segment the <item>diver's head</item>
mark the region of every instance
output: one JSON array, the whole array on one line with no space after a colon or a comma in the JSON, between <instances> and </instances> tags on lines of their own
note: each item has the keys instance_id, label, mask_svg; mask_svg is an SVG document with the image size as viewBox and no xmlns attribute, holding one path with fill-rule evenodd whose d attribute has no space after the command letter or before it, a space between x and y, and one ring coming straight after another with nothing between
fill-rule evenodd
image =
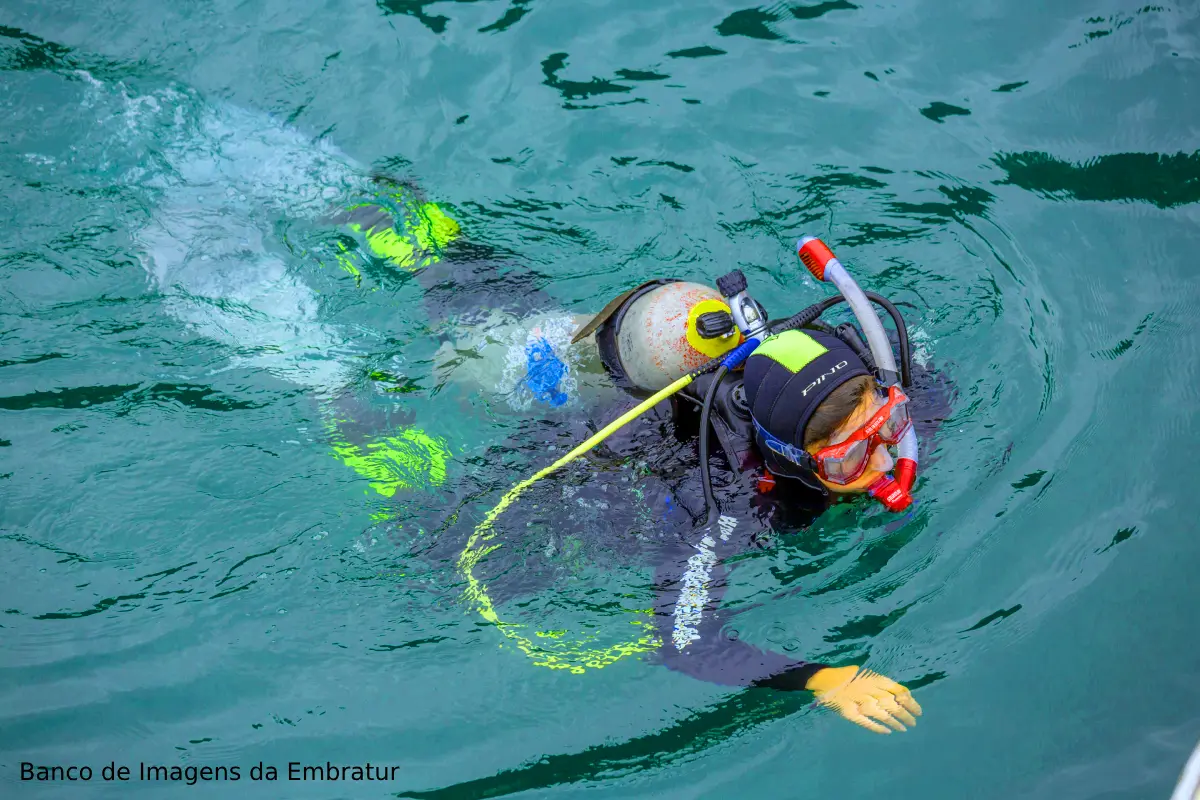
<instances>
[{"instance_id":1,"label":"diver's head","mask_svg":"<svg viewBox=\"0 0 1200 800\"><path fill-rule=\"evenodd\" d=\"M816 409L805 427L803 435L803 449L815 457L824 449L845 442L871 420L887 403L887 395L874 378L868 375L859 375L839 385ZM884 444L880 442L872 449L868 449L862 474L849 482L840 484L818 477L826 488L835 493L865 492L874 482L893 468L894 460Z\"/></svg>"},{"instance_id":2,"label":"diver's head","mask_svg":"<svg viewBox=\"0 0 1200 800\"><path fill-rule=\"evenodd\" d=\"M886 444L897 442L907 423L906 397L897 389L883 390L854 350L839 338L822 332L791 330L765 340L745 363L745 389L757 432L757 440L768 469L776 475L798 479L813 488L838 493L865 492L893 466Z\"/></svg>"}]
</instances>

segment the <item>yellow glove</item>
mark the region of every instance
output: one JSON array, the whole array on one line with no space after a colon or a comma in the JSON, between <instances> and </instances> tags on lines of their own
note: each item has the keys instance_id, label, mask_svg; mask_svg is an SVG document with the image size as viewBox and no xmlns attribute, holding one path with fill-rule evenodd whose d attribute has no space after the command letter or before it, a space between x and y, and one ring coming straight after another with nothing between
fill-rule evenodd
<instances>
[{"instance_id":1,"label":"yellow glove","mask_svg":"<svg viewBox=\"0 0 1200 800\"><path fill-rule=\"evenodd\" d=\"M921 708L907 688L880 674L854 666L837 668L822 668L807 681L806 688L814 693L819 704L833 709L847 719L876 733L889 734L891 730L902 731L916 723L915 717L922 714Z\"/></svg>"}]
</instances>

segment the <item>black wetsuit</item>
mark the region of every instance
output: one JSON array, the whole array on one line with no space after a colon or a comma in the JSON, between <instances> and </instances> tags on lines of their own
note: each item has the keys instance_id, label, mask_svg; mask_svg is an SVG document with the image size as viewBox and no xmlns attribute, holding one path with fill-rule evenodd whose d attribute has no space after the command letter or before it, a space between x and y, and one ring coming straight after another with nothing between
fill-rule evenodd
<instances>
[{"instance_id":1,"label":"black wetsuit","mask_svg":"<svg viewBox=\"0 0 1200 800\"><path fill-rule=\"evenodd\" d=\"M737 615L720 607L731 577L730 561L752 548L768 546L771 535L801 531L826 509L831 499L795 480L779 477L770 492L758 491L761 461L753 440L753 426L734 399L740 372L725 376L712 416L715 436L710 454L721 521L708 531L696 448L700 401L714 376L701 376L683 393L631 423L575 465L540 482L503 516L496 532L512 554L519 538L537 520L556 531L546 550L556 552L574 528L584 527L581 537L592 564L611 559L654 563L654 623L662 645L654 658L672 669L715 684L801 690L821 665L760 648L731 633L729 622ZM502 307L516 313L550 310L556 303L533 287L534 276L491 258L477 248L453 248L446 258L419 273L428 314L436 322L451 316L468 320L473 310ZM512 465L514 482L584 439L637 402L629 397L619 404L555 424L531 417L506 451L530 454ZM527 548L518 556L490 555L475 569L497 604L533 595L555 581L554 559L537 548ZM948 414L950 393L943 376L918 367L909 392L923 453L929 454L933 431ZM474 475L462 475L446 504L455 508L481 492ZM451 548L461 548L462 537L451 536ZM431 555L449 560L450 551Z\"/></svg>"}]
</instances>

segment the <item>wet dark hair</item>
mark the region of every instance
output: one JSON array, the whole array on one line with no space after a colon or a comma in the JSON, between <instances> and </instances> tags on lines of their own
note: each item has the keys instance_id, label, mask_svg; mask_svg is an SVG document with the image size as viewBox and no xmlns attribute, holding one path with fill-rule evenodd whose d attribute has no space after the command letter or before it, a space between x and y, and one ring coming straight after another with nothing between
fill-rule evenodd
<instances>
[{"instance_id":1,"label":"wet dark hair","mask_svg":"<svg viewBox=\"0 0 1200 800\"><path fill-rule=\"evenodd\" d=\"M845 422L855 411L868 393L879 391L879 385L873 377L866 375L859 375L838 386L814 411L805 428L803 436L803 447L807 449L816 443L828 440Z\"/></svg>"}]
</instances>

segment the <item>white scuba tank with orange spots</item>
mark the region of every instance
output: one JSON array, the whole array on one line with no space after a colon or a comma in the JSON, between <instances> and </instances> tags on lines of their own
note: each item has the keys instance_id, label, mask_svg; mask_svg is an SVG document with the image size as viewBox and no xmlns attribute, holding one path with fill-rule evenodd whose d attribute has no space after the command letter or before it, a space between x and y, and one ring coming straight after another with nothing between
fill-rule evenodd
<instances>
[{"instance_id":1,"label":"white scuba tank with orange spots","mask_svg":"<svg viewBox=\"0 0 1200 800\"><path fill-rule=\"evenodd\" d=\"M704 338L698 329L699 316L709 312L729 312L729 307L715 288L688 282L673 282L658 286L632 299L621 317L615 339L618 357L630 383L643 391L656 391L665 387L690 371L731 350L741 342L741 336L735 331L720 337Z\"/></svg>"}]
</instances>

